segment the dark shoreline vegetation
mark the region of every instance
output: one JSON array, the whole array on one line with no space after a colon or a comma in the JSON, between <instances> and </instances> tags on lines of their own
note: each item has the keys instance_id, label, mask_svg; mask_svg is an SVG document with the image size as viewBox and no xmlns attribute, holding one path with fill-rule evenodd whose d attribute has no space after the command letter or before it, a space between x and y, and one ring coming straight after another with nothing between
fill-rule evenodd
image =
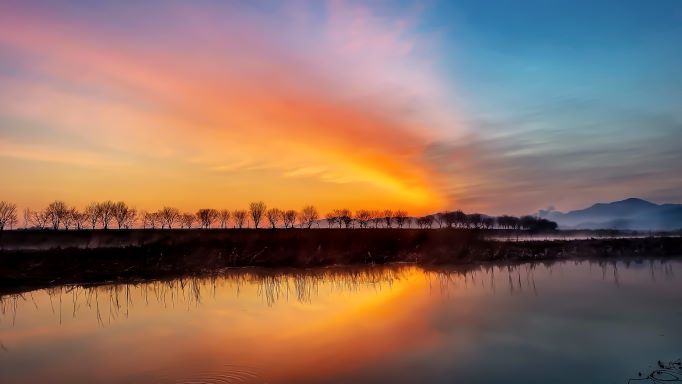
<instances>
[{"instance_id":1,"label":"dark shoreline vegetation","mask_svg":"<svg viewBox=\"0 0 682 384\"><path fill-rule=\"evenodd\" d=\"M34 211L28 208L23 209L23 229L51 229L55 230L112 229L116 225L118 229L175 229L190 229L194 228L211 229L217 226L222 229L233 228L301 228L320 228L322 223L328 228L419 228L423 229L440 228L496 229L542 231L549 231L558 229L557 223L536 216L528 215L519 217L504 215L496 217L477 213L467 214L460 210L440 212L418 217L411 217L405 210L376 210L360 209L353 212L348 209L336 209L328 212L322 220L317 209L314 205L306 205L300 211L269 208L263 201L251 202L248 210L240 209L235 210L204 208L193 213L166 206L157 211L139 211L122 201L117 202L109 201L91 203L81 211L74 207L69 207L64 201L53 201L45 209ZM16 204L0 200L0 231L17 228L19 220Z\"/></svg>"},{"instance_id":2,"label":"dark shoreline vegetation","mask_svg":"<svg viewBox=\"0 0 682 384\"><path fill-rule=\"evenodd\" d=\"M114 282L125 282L213 273L236 267L293 268L308 268L338 265L363 265L401 263L413 263L424 266L555 261L572 259L647 258L669 258L682 256L682 238L677 236L659 237L602 238L563 240L494 241L486 239L490 231L467 229L444 229L440 230L381 228L352 230L338 229L282 229L258 230L252 229L172 230L125 230L107 231L95 230L61 231L39 230L5 231L0 233L0 294L68 284L96 284Z\"/></svg>"}]
</instances>

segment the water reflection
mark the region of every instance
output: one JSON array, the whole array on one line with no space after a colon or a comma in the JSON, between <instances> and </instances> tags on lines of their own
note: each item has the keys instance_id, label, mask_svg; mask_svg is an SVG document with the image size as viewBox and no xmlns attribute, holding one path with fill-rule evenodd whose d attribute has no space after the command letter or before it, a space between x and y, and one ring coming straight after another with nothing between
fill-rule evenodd
<instances>
[{"instance_id":1,"label":"water reflection","mask_svg":"<svg viewBox=\"0 0 682 384\"><path fill-rule=\"evenodd\" d=\"M292 270L237 269L214 275L166 280L90 286L68 286L0 296L0 382L72 382L76 381L125 382L451 382L456 379L471 383L510 382L577 382L577 372L587 372L594 382L624 382L657 358L672 360L681 355L682 285L675 277L682 267L679 261L642 260L630 261L544 263L423 269L410 265Z\"/></svg>"}]
</instances>

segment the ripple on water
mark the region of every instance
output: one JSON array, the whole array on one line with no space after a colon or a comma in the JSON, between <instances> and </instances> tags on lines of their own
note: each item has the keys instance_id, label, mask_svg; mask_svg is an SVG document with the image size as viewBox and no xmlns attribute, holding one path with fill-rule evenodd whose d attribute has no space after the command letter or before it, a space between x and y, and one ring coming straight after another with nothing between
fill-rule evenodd
<instances>
[{"instance_id":1,"label":"ripple on water","mask_svg":"<svg viewBox=\"0 0 682 384\"><path fill-rule=\"evenodd\" d=\"M181 378L176 377L170 378L162 376L159 382L164 383L202 384L232 384L236 383L245 384L260 384L266 382L254 368L229 364L225 364L219 369L208 370L200 371L195 374Z\"/></svg>"}]
</instances>

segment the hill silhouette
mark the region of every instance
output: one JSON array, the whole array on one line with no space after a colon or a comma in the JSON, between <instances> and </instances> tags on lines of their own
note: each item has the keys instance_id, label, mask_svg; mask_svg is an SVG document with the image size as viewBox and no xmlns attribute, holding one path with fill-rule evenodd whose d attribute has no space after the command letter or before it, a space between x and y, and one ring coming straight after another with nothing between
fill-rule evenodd
<instances>
[{"instance_id":1,"label":"hill silhouette","mask_svg":"<svg viewBox=\"0 0 682 384\"><path fill-rule=\"evenodd\" d=\"M558 223L561 228L586 229L620 229L643 230L674 230L682 228L682 204L658 204L637 198L628 198L628 199L607 203L598 203L584 209L565 212L543 210L539 211L539 216Z\"/></svg>"}]
</instances>

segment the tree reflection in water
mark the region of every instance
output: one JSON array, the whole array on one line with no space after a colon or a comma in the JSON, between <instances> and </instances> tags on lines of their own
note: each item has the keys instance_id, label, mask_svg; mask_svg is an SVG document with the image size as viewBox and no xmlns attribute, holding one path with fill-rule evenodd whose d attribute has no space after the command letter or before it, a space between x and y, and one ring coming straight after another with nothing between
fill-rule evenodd
<instances>
[{"instance_id":1,"label":"tree reflection in water","mask_svg":"<svg viewBox=\"0 0 682 384\"><path fill-rule=\"evenodd\" d=\"M309 269L289 269L279 270L250 268L230 269L213 274L180 277L172 279L139 281L93 285L72 285L47 288L43 291L49 296L50 310L61 324L64 316L76 317L85 308L93 312L99 325L104 326L120 318L127 318L133 305L133 293L140 295L147 305L152 301L164 307L186 306L187 310L200 305L206 295L215 298L217 289L232 288L237 296L245 286L253 286L265 305L272 306L281 301L287 302L294 300L300 303L312 303L323 286L333 293L353 294L362 289L370 288L379 291L391 288L395 282L415 274L421 274L429 283L430 289L446 296L457 289L466 289L470 286L480 287L493 294L497 294L501 281L510 295L531 293L536 296L540 293L535 277L537 267L543 267L550 276L565 263L589 263L590 269L599 268L603 281L611 280L617 286L621 285L619 268L629 268L634 263L640 265L648 262L651 281L674 278L673 266L663 260L592 261L578 260L572 261L513 264L490 264L449 267L419 267L409 264L386 265L382 266L336 267ZM29 302L39 311L38 304L31 292L0 294L0 321L15 322L18 308L22 302ZM64 302L70 313L63 312Z\"/></svg>"}]
</instances>

